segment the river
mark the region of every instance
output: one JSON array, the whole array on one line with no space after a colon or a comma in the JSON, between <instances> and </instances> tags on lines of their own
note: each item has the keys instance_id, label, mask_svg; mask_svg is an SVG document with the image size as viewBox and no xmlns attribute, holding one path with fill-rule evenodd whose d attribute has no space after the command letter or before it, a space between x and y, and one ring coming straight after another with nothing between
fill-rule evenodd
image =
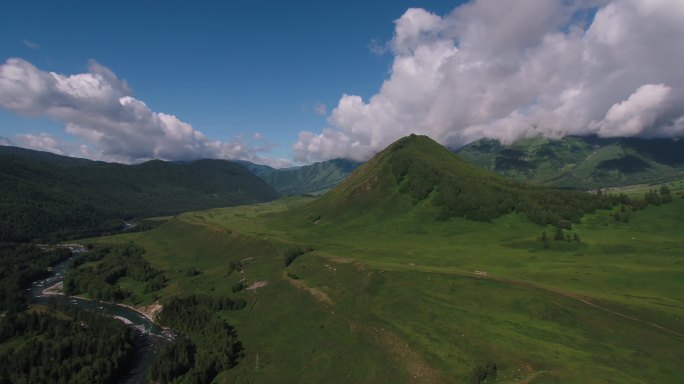
<instances>
[{"instance_id":1,"label":"river","mask_svg":"<svg viewBox=\"0 0 684 384\"><path fill-rule=\"evenodd\" d=\"M146 374L160 347L173 338L173 333L162 328L134 310L119 305L70 297L61 295L51 295L60 303L76 306L82 309L96 311L116 318L136 329L136 335L134 341L134 356L130 365L127 370L120 378L119 383L124 384L147 383ZM55 265L52 269L52 275L45 279L33 282L29 290L34 302L41 304L47 304L48 296L43 294L43 290L63 281L70 264L71 259ZM83 248L71 250L76 254L83 252Z\"/></svg>"}]
</instances>

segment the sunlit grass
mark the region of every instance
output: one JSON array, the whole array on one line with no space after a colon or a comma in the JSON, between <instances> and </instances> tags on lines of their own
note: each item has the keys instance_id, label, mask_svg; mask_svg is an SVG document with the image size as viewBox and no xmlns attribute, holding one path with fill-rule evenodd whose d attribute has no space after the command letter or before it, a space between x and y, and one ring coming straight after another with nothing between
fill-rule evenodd
<instances>
[{"instance_id":1,"label":"sunlit grass","mask_svg":"<svg viewBox=\"0 0 684 384\"><path fill-rule=\"evenodd\" d=\"M238 293L250 302L245 310L221 313L235 327L246 348L246 358L237 368L220 376L218 381L257 382L464 382L475 364L496 361L502 383L529 380L536 382L605 383L677 382L682 376L676 367L684 357L684 338L647 324L651 323L684 335L684 299L681 287L684 280L683 201L680 197L669 204L632 213L627 223L617 222L604 211L589 215L565 235L579 234L581 241L553 240L555 228L538 226L514 214L486 223L457 219L439 223L417 212L390 220L365 215L347 223L288 221L287 209L309 203L310 199L292 198L271 203L182 214L149 232L124 235L100 241L135 241L146 248L149 261L171 279L161 296L194 293L232 296L232 283L244 278L246 282L269 281L265 287ZM284 248L295 244L314 248L285 268L283 260ZM230 261L242 261L244 272L228 273ZM539 239L544 230L551 239L548 250ZM202 273L191 278L183 272L192 266ZM521 281L520 283L492 280L493 275ZM600 309L581 302L577 298L588 299Z\"/></svg>"}]
</instances>

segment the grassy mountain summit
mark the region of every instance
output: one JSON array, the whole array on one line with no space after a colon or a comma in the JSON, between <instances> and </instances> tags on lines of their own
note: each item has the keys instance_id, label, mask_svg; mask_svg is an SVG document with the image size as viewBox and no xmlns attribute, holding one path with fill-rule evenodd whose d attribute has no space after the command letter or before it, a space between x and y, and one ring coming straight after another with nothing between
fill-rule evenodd
<instances>
[{"instance_id":1,"label":"grassy mountain summit","mask_svg":"<svg viewBox=\"0 0 684 384\"><path fill-rule=\"evenodd\" d=\"M516 212L539 224L552 224L566 227L572 222L577 222L584 213L606 205L605 199L590 194L537 187L504 178L467 162L426 136L411 135L395 142L359 168L339 186L305 208L312 218L347 217L369 214L379 217L388 217L404 215L408 212L441 220L447 220L453 217L462 217L479 221L488 221L512 212Z\"/></svg>"},{"instance_id":2,"label":"grassy mountain summit","mask_svg":"<svg viewBox=\"0 0 684 384\"><path fill-rule=\"evenodd\" d=\"M277 193L267 184L240 165L225 160L199 160L182 164L166 162L157 160L135 165L116 164L77 159L41 152L0 146L0 240L24 240L110 229L120 226L121 220L133 217L166 214L177 212L268 201L277 197Z\"/></svg>"},{"instance_id":3,"label":"grassy mountain summit","mask_svg":"<svg viewBox=\"0 0 684 384\"><path fill-rule=\"evenodd\" d=\"M589 189L644 183L659 182L683 176L684 172L684 141L668 139L647 139L631 138L604 139L593 136L582 137L569 136L556 140L541 137L521 139L509 145L502 145L497 140L483 139L470 144L460 149L457 153L466 160L501 175L521 181L566 188Z\"/></svg>"}]
</instances>

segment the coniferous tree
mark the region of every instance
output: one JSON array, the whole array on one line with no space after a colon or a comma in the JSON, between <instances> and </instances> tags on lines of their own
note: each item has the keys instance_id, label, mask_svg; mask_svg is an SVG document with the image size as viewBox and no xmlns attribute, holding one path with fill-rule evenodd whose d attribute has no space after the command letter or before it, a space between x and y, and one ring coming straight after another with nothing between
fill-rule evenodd
<instances>
[{"instance_id":1,"label":"coniferous tree","mask_svg":"<svg viewBox=\"0 0 684 384\"><path fill-rule=\"evenodd\" d=\"M540 239L542 243L544 248L549 248L549 239L546 233L546 231L543 231Z\"/></svg>"},{"instance_id":2,"label":"coniferous tree","mask_svg":"<svg viewBox=\"0 0 684 384\"><path fill-rule=\"evenodd\" d=\"M559 241L563 240L564 238L563 230L559 227L557 227L556 230L555 237L554 235L554 240Z\"/></svg>"}]
</instances>

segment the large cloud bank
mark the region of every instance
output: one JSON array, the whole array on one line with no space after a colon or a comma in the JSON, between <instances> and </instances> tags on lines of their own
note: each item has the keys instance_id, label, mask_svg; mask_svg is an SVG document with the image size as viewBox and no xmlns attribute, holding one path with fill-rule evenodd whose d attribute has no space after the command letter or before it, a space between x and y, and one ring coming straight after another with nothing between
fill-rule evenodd
<instances>
[{"instance_id":1,"label":"large cloud bank","mask_svg":"<svg viewBox=\"0 0 684 384\"><path fill-rule=\"evenodd\" d=\"M457 147L484 137L509 142L521 137L543 134L548 137L595 134L605 137L629 136L656 137L682 136L684 129L684 4L681 0L616 0L612 1L524 0L477 0L457 8L449 15L441 17L422 9L410 9L397 21L391 48L394 57L391 73L379 92L366 101L356 95L343 95L328 118L328 127L320 133L302 132L293 147L296 161L313 161L341 157L364 160L396 139L411 133L427 134L444 144Z\"/></svg>"},{"instance_id":2,"label":"large cloud bank","mask_svg":"<svg viewBox=\"0 0 684 384\"><path fill-rule=\"evenodd\" d=\"M88 72L69 76L40 70L27 61L17 58L11 58L0 66L0 107L28 116L46 116L64 124L66 132L77 137L86 144L72 145L62 142L47 134L20 134L11 141L21 146L63 154L120 162L136 162L150 159L183 160L202 158L242 159L279 166L288 165L288 161L268 159L258 154L271 148L258 134L254 137L261 145L252 146L239 139L229 142L211 140L187 123L172 115L152 111L144 102L133 97L130 87L109 69L93 61L89 64ZM6 137L3 142L10 143Z\"/></svg>"}]
</instances>

